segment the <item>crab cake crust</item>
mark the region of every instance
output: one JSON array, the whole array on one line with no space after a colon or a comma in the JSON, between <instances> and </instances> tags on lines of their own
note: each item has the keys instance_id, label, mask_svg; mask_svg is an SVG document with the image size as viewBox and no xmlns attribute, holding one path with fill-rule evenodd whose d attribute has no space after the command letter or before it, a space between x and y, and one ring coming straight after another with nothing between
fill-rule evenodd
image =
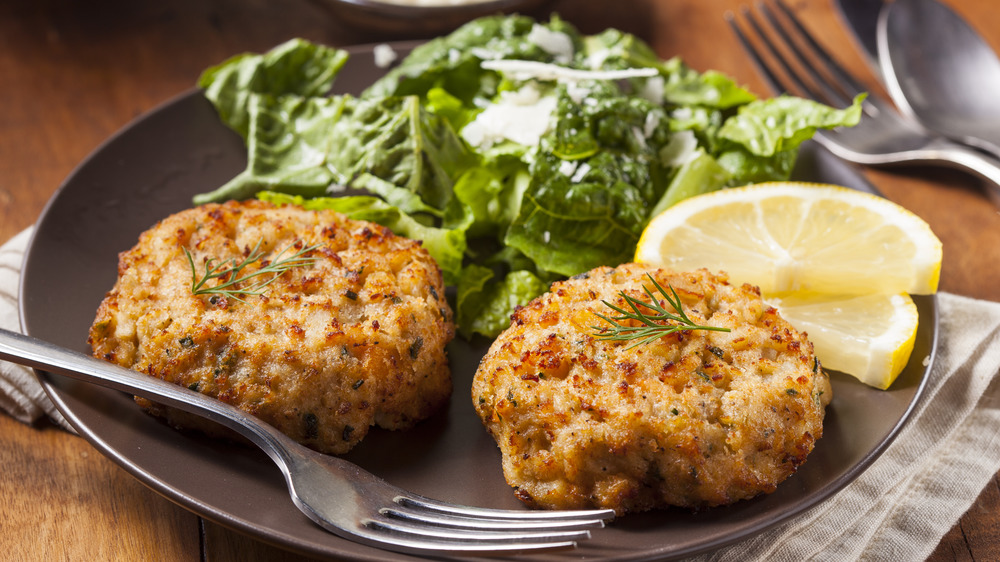
<instances>
[{"instance_id":1,"label":"crab cake crust","mask_svg":"<svg viewBox=\"0 0 1000 562\"><path fill-rule=\"evenodd\" d=\"M345 453L361 440L373 424L393 430L407 428L438 410L450 398L451 380L445 346L454 336L452 313L446 301L440 268L419 242L400 237L375 224L351 220L333 211L309 211L296 207L251 201L207 205L174 214L142 234L136 247L119 255L118 280L101 304L88 337L94 356L210 395L257 416L302 443L327 454ZM189 251L200 277L208 260L243 262L259 242L265 260L279 260L309 246L312 263L285 271L259 295L233 297L192 294L192 269L184 250ZM176 425L209 429L212 425L196 417L137 398L149 412L166 417ZM244 268L247 274L264 266L257 260Z\"/></svg>"},{"instance_id":2,"label":"crab cake crust","mask_svg":"<svg viewBox=\"0 0 1000 562\"><path fill-rule=\"evenodd\" d=\"M804 461L822 432L824 410L831 397L831 385L813 353L812 344L763 302L757 287L729 285L727 277L702 270L678 274L638 264L626 264L613 269L604 267L560 283L512 315L512 325L494 342L478 368L472 387L473 405L501 450L504 475L520 499L535 508L611 508L619 515L674 505L695 508L723 505L772 491ZM596 339L594 327L607 324L594 314L616 315L601 300L629 309L619 291L648 302L643 285L657 292L645 274L649 273L669 293L668 285L676 291L688 316L695 324L730 328L729 332L699 330L675 332L647 344Z\"/></svg>"}]
</instances>

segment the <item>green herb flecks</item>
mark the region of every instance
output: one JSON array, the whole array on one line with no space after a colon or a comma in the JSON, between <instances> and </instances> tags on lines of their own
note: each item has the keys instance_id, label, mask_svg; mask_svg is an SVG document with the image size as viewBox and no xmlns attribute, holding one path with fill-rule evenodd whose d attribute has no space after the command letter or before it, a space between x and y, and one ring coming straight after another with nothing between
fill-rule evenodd
<instances>
[{"instance_id":1,"label":"green herb flecks","mask_svg":"<svg viewBox=\"0 0 1000 562\"><path fill-rule=\"evenodd\" d=\"M249 265L263 259L264 252L260 250L261 241L258 241L252 251L242 261L232 258L220 262L217 258L208 259L204 266L204 274L199 276L192 254L184 247L184 251L191 269L192 277L191 293L195 295L217 294L243 302L242 297L263 294L266 288L288 270L313 264L317 260L305 254L317 248L317 245L306 247L287 257L282 257L294 246L289 246L277 254L274 259L266 263L259 269L247 273L243 272ZM214 279L221 280L217 285L207 286L207 282ZM244 286L239 285L254 281ZM270 276L264 280L260 278Z\"/></svg>"},{"instance_id":2,"label":"green herb flecks","mask_svg":"<svg viewBox=\"0 0 1000 562\"><path fill-rule=\"evenodd\" d=\"M595 312L596 315L612 326L592 326L598 339L620 341L635 341L628 349L654 341L663 336L681 331L701 330L729 332L729 328L697 325L684 312L680 298L670 285L670 294L648 273L647 278L651 281L659 293L675 311L671 312L663 307L651 289L644 285L643 289L649 298L648 302L629 296L623 290L619 293L632 311L626 310L606 301L601 302L620 315L608 316ZM631 320L637 321L641 325L627 325L622 323ZM655 312L655 314L646 313L643 309Z\"/></svg>"}]
</instances>

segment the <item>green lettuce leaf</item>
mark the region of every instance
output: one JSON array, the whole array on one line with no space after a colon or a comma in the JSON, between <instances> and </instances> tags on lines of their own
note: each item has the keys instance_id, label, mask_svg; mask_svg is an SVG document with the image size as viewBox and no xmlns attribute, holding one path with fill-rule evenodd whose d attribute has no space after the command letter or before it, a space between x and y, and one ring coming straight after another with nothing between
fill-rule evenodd
<instances>
[{"instance_id":1,"label":"green lettuce leaf","mask_svg":"<svg viewBox=\"0 0 1000 562\"><path fill-rule=\"evenodd\" d=\"M325 95L330 89L336 76L348 59L348 52L308 42L302 39L292 39L263 54L240 54L204 71L198 81L198 87L204 90L205 96L213 103L223 122L246 138L249 130L250 120L248 109L250 98L255 94L270 94L275 96L290 94L306 97Z\"/></svg>"},{"instance_id":2,"label":"green lettuce leaf","mask_svg":"<svg viewBox=\"0 0 1000 562\"><path fill-rule=\"evenodd\" d=\"M247 97L249 125L247 138L248 148L248 164L245 170L225 184L212 192L196 195L193 200L195 204L252 198L259 191L276 190L295 195L316 196L324 195L331 184L344 183L348 180L347 170L340 170L329 156L333 149L330 129L345 111L350 98L307 98L294 95L277 96L254 94Z\"/></svg>"},{"instance_id":3,"label":"green lettuce leaf","mask_svg":"<svg viewBox=\"0 0 1000 562\"><path fill-rule=\"evenodd\" d=\"M373 222L384 226L397 235L420 241L441 268L444 279L447 284L455 284L460 280L466 243L464 233L458 230L441 229L425 225L376 197L358 196L305 198L284 193L262 192L256 195L261 200L277 204L294 204L310 210L333 210L344 214L352 219Z\"/></svg>"},{"instance_id":4,"label":"green lettuce leaf","mask_svg":"<svg viewBox=\"0 0 1000 562\"><path fill-rule=\"evenodd\" d=\"M541 269L569 277L600 265L615 264L629 261L642 228L646 221L649 207L640 190L626 182L623 171L612 154L603 153L582 164L590 168L575 181L550 166L536 166L531 185L524 195L518 215L508 229L504 240L505 244L518 250L533 261Z\"/></svg>"},{"instance_id":5,"label":"green lettuce leaf","mask_svg":"<svg viewBox=\"0 0 1000 562\"><path fill-rule=\"evenodd\" d=\"M698 195L721 189L731 183L732 177L725 167L702 149L698 149L694 155L680 166L663 196L648 215L654 217L671 206L682 200Z\"/></svg>"},{"instance_id":6,"label":"green lettuce leaf","mask_svg":"<svg viewBox=\"0 0 1000 562\"><path fill-rule=\"evenodd\" d=\"M860 97L849 108L837 109L785 96L763 101L716 71L698 72L677 58L662 61L647 44L633 35L612 29L587 37L556 16L543 23L522 15L480 18L419 47L360 96L325 97L347 54L300 40L290 41L263 55L240 55L206 71L199 83L226 123L245 136L248 148L248 168L218 190L195 198L197 203L254 197L313 208L330 208L386 226L398 234L421 240L442 267L446 282L454 286L456 316L461 334L493 337L506 327L514 308L547 289L552 281L603 265L615 265L633 259L634 246L649 218L679 201L708 191L746 183L787 179L802 143L818 129L854 125L860 116ZM580 70L656 69L655 75L618 80L535 81L531 86L547 100L558 100L549 127L537 146L487 133L485 146L473 147L460 136L462 129L507 92L522 91L529 79L482 68L482 63L496 58L559 64ZM343 187L366 192L372 197L329 197ZM530 103L531 96L505 96L505 102ZM573 48L571 54L553 46L562 41Z\"/></svg>"},{"instance_id":7,"label":"green lettuce leaf","mask_svg":"<svg viewBox=\"0 0 1000 562\"><path fill-rule=\"evenodd\" d=\"M322 196L335 185L369 190L409 213L421 212L440 215L452 196L454 179L478 163L478 158L456 134L446 120L422 108L414 96L362 99L347 96L306 98L293 95L279 96L256 95L249 98L248 165L245 171L215 191L194 197L195 204L253 197L259 191L267 190L307 196Z\"/></svg>"},{"instance_id":8,"label":"green lettuce leaf","mask_svg":"<svg viewBox=\"0 0 1000 562\"><path fill-rule=\"evenodd\" d=\"M494 273L490 268L474 265L469 265L458 283L456 306L457 310L456 317L459 332L468 339L476 333L493 339L510 325L510 318L517 306L521 306L548 290L550 285L528 270L512 271L498 281L494 281Z\"/></svg>"},{"instance_id":9,"label":"green lettuce leaf","mask_svg":"<svg viewBox=\"0 0 1000 562\"><path fill-rule=\"evenodd\" d=\"M806 99L784 95L769 99L755 101L742 106L736 115L726 120L719 132L719 137L741 146L754 155L768 157L784 151L795 150L806 140L810 139L820 127L826 129L842 126L855 126L861 117L861 102L864 98L863 94L856 97L851 106L841 110Z\"/></svg>"},{"instance_id":10,"label":"green lettuce leaf","mask_svg":"<svg viewBox=\"0 0 1000 562\"><path fill-rule=\"evenodd\" d=\"M739 86L729 77L717 71L711 70L701 73L687 66L680 58L674 57L664 63L664 98L668 103L678 106L696 106L725 109L741 106L756 100L756 96L747 90Z\"/></svg>"},{"instance_id":11,"label":"green lettuce leaf","mask_svg":"<svg viewBox=\"0 0 1000 562\"><path fill-rule=\"evenodd\" d=\"M535 26L540 25L551 31L563 33L569 37L577 51L582 47L582 38L576 29L555 15L548 23L540 23L527 16L489 16L469 22L448 35L436 38L414 49L406 59L365 91L363 97L410 95L425 97L432 88L441 88L471 107L475 99L491 99L498 91L502 79L497 73L480 68L484 59L514 59L547 62L554 62L556 57L528 38Z\"/></svg>"}]
</instances>

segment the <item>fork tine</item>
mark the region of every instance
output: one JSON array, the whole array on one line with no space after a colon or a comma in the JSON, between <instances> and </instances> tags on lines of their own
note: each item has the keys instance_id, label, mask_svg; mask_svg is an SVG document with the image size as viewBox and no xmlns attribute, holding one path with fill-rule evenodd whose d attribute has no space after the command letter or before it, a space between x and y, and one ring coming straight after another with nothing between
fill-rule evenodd
<instances>
[{"instance_id":1,"label":"fork tine","mask_svg":"<svg viewBox=\"0 0 1000 562\"><path fill-rule=\"evenodd\" d=\"M552 534L538 537L523 534L470 532L430 532L425 528L415 527L411 528L395 525L390 522L370 521L364 523L363 528L354 529L346 538L382 549L425 556L487 553L491 554L547 551L574 548L578 540L590 538L584 531L578 536L556 536ZM340 529L330 529L336 533Z\"/></svg>"},{"instance_id":2,"label":"fork tine","mask_svg":"<svg viewBox=\"0 0 1000 562\"><path fill-rule=\"evenodd\" d=\"M830 87L809 61L796 49L784 30L771 21L769 26L770 32L766 31L759 18L748 7L742 7L741 14L765 48L767 55L758 50L736 24L733 17L729 21L745 49L751 56L758 67L765 75L771 83L772 88L792 94L801 95L829 105L846 105L846 101L835 89ZM775 34L788 47L786 56L772 38ZM774 65L767 64L768 59L774 60ZM822 91L816 88L811 84L818 84ZM781 75L788 78L782 82ZM796 67L802 70L797 72Z\"/></svg>"},{"instance_id":3,"label":"fork tine","mask_svg":"<svg viewBox=\"0 0 1000 562\"><path fill-rule=\"evenodd\" d=\"M391 518L379 517L364 520L351 532L352 540L358 540L386 549L422 555L468 553L507 553L545 551L572 548L580 541L591 538L590 532L584 529L572 530L538 531L512 529L494 530L480 530L432 526L422 521L395 520ZM330 529L338 534L341 529Z\"/></svg>"},{"instance_id":4,"label":"fork tine","mask_svg":"<svg viewBox=\"0 0 1000 562\"><path fill-rule=\"evenodd\" d=\"M832 74L841 93L850 99L866 91L865 87L857 80L824 48L818 42L813 35L805 27L801 21L787 5L783 0L772 0L795 33L788 33L788 28L778 22L767 3L761 3L762 11L776 29L781 29L786 39L793 34L799 39L800 45L805 44L824 64L826 69Z\"/></svg>"},{"instance_id":5,"label":"fork tine","mask_svg":"<svg viewBox=\"0 0 1000 562\"><path fill-rule=\"evenodd\" d=\"M501 544L520 542L532 542L540 544L549 544L556 542L583 540L590 538L590 532L586 530L548 531L537 531L512 529L467 529L447 527L439 527L428 525L423 521L414 521L387 519L373 519L363 523L370 528L432 540L436 539L460 541L482 541Z\"/></svg>"},{"instance_id":6,"label":"fork tine","mask_svg":"<svg viewBox=\"0 0 1000 562\"><path fill-rule=\"evenodd\" d=\"M521 552L560 549L576 546L577 541L589 539L591 535L588 529L604 527L604 521L614 517L613 510L540 511L505 510L455 505L418 496L398 495L393 500L394 506L381 508L377 517L370 517L363 523L367 530L377 534L380 541L397 543L404 549L418 549L425 553L438 547L453 552Z\"/></svg>"},{"instance_id":7,"label":"fork tine","mask_svg":"<svg viewBox=\"0 0 1000 562\"><path fill-rule=\"evenodd\" d=\"M601 528L605 525L602 519L552 518L548 519L538 518L487 517L481 516L470 517L431 511L390 508L382 508L381 514L388 517L411 521L417 521L440 526L459 528L486 530L510 529L523 530L546 530L550 529L565 530Z\"/></svg>"},{"instance_id":8,"label":"fork tine","mask_svg":"<svg viewBox=\"0 0 1000 562\"><path fill-rule=\"evenodd\" d=\"M732 12L726 12L724 17L733 32L737 38L743 49L763 76L771 89L777 92L786 92L790 89L783 84L781 79L764 60L761 54L744 33L741 27L737 24L736 19ZM746 15L748 11L744 6L741 11Z\"/></svg>"},{"instance_id":9,"label":"fork tine","mask_svg":"<svg viewBox=\"0 0 1000 562\"><path fill-rule=\"evenodd\" d=\"M600 523L596 526L603 526L603 521L609 520L614 517L614 511L609 509L542 511L506 510L457 505L420 497L406 496L398 496L393 500L398 505L411 508L421 508L425 510L467 518L481 518L486 520L535 522L540 525L551 525L560 522L573 522Z\"/></svg>"}]
</instances>

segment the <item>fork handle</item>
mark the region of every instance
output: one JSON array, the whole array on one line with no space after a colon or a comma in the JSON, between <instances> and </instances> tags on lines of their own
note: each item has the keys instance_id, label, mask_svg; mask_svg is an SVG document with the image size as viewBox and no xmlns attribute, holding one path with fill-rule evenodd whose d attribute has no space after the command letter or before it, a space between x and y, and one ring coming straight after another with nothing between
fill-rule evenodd
<instances>
[{"instance_id":1,"label":"fork handle","mask_svg":"<svg viewBox=\"0 0 1000 562\"><path fill-rule=\"evenodd\" d=\"M290 458L289 451L297 446L295 442L277 430L235 407L201 393L71 350L25 335L0 328L0 359L143 397L153 401L204 417L236 431L263 449L283 469Z\"/></svg>"}]
</instances>

